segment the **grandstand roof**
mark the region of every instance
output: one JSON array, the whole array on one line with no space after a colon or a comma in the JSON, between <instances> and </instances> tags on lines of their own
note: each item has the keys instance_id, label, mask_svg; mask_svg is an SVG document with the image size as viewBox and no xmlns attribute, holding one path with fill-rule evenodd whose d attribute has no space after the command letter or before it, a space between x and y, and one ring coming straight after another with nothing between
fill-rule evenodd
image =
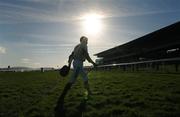
<instances>
[{"instance_id":1,"label":"grandstand roof","mask_svg":"<svg viewBox=\"0 0 180 117\"><path fill-rule=\"evenodd\" d=\"M176 45L180 45L180 22L177 22L173 24L156 31L153 32L141 37L129 42L118 46L104 51L96 54L94 54L98 57L105 57L116 56L117 54L121 56L130 56L136 54L149 52L155 50L162 48L165 48L170 47Z\"/></svg>"}]
</instances>

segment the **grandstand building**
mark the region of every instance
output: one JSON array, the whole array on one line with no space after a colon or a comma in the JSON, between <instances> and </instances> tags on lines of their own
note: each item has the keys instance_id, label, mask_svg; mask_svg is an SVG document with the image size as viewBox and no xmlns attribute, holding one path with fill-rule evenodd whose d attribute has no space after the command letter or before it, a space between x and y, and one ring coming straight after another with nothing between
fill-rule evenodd
<instances>
[{"instance_id":1,"label":"grandstand building","mask_svg":"<svg viewBox=\"0 0 180 117\"><path fill-rule=\"evenodd\" d=\"M96 54L94 55L98 57L99 58L95 61L98 63L102 65L113 64L126 63L143 61L147 61L165 59L176 58L180 57L180 21L169 26L163 28L141 37L129 42L110 49L104 51Z\"/></svg>"}]
</instances>

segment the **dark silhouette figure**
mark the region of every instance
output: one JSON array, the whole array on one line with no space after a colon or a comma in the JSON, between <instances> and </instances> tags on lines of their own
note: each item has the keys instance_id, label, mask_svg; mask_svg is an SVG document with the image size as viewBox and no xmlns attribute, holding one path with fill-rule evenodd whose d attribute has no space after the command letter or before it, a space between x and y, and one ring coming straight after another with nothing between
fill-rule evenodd
<instances>
[{"instance_id":1,"label":"dark silhouette figure","mask_svg":"<svg viewBox=\"0 0 180 117\"><path fill-rule=\"evenodd\" d=\"M88 78L86 73L83 68L83 63L86 59L95 66L97 66L92 60L89 55L88 52L87 46L88 42L88 38L84 36L83 35L80 39L80 44L77 45L74 49L74 50L69 57L69 58L68 62L70 67L73 60L73 67L74 69L72 75L69 80L59 98L57 104L55 108L55 117L63 117L65 116L64 99L68 91L75 82L79 74L81 74L84 82L84 87L87 91L89 96L91 94L92 94L90 89L89 87ZM82 114L86 107L86 100L83 100L80 104L78 108L79 112Z\"/></svg>"}]
</instances>

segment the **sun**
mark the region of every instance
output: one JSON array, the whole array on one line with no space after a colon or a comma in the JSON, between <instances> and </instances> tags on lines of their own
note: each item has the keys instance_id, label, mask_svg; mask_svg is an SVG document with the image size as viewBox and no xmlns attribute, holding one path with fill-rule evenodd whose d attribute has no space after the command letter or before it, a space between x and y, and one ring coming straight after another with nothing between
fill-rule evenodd
<instances>
[{"instance_id":1,"label":"sun","mask_svg":"<svg viewBox=\"0 0 180 117\"><path fill-rule=\"evenodd\" d=\"M86 34L95 35L101 32L102 30L102 17L100 15L96 14L89 14L84 16L83 17L83 30L84 30Z\"/></svg>"}]
</instances>

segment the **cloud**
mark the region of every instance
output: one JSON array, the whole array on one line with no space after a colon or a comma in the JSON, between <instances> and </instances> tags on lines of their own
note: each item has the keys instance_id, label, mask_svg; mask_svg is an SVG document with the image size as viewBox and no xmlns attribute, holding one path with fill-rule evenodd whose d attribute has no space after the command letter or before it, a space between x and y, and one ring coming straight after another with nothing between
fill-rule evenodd
<instances>
[{"instance_id":1,"label":"cloud","mask_svg":"<svg viewBox=\"0 0 180 117\"><path fill-rule=\"evenodd\" d=\"M42 64L38 62L34 62L36 63L33 63L34 67L40 67L41 65Z\"/></svg>"},{"instance_id":2,"label":"cloud","mask_svg":"<svg viewBox=\"0 0 180 117\"><path fill-rule=\"evenodd\" d=\"M0 46L0 54L5 54L6 52L6 48Z\"/></svg>"},{"instance_id":3,"label":"cloud","mask_svg":"<svg viewBox=\"0 0 180 117\"><path fill-rule=\"evenodd\" d=\"M22 23L30 23L35 22L33 23L42 22L62 22L76 20L78 19L73 17L77 15L72 15L75 13L67 13L59 11L57 7L58 7L58 4L50 4L53 2L47 1L49 2L44 2L40 0L34 1L35 2L40 2L45 3L47 4L42 4L31 6L28 4L23 5L16 3L18 4L6 3L0 2L0 15L1 13L0 20L1 24Z\"/></svg>"},{"instance_id":4,"label":"cloud","mask_svg":"<svg viewBox=\"0 0 180 117\"><path fill-rule=\"evenodd\" d=\"M180 12L179 9L170 9L164 10L156 8L152 9L150 5L147 9L146 6L142 7L142 8L135 5L129 4L127 6L128 1L125 5L119 3L122 3L120 2L109 2L107 1L103 2L101 1L97 2L98 6L97 4L96 6L96 2L87 2L86 0L87 5L84 6L84 2L81 1L83 0L69 0L67 3L67 0L56 0L52 1L48 0L19 0L16 4L12 3L4 2L0 2L0 15L1 13L0 20L1 24L4 23L29 23L36 22L34 23L41 22L47 23L52 22L58 22L77 21L82 20L81 17L84 13L87 14L91 12L95 12L98 14L102 14L104 19L109 18L123 17L136 16L146 15L157 14L167 13ZM20 2L23 1L24 5ZM32 3L30 4L27 3Z\"/></svg>"},{"instance_id":5,"label":"cloud","mask_svg":"<svg viewBox=\"0 0 180 117\"><path fill-rule=\"evenodd\" d=\"M22 58L21 61L21 63L26 63L24 64L30 63L30 59L26 58Z\"/></svg>"},{"instance_id":6,"label":"cloud","mask_svg":"<svg viewBox=\"0 0 180 117\"><path fill-rule=\"evenodd\" d=\"M28 58L22 58L21 61L21 63L27 65L25 66L36 67L40 67L41 65L41 63L36 61L34 61Z\"/></svg>"}]
</instances>

